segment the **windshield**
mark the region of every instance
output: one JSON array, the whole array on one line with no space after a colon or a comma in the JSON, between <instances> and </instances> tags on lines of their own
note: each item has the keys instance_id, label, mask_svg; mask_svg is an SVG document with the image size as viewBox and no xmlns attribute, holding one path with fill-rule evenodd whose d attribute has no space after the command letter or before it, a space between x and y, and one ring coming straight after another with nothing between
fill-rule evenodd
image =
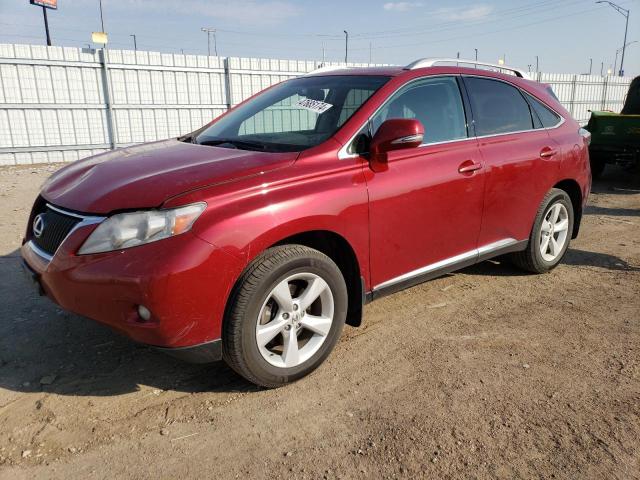
<instances>
[{"instance_id":1,"label":"windshield","mask_svg":"<svg viewBox=\"0 0 640 480\"><path fill-rule=\"evenodd\" d=\"M259 150L275 152L292 151L299 151L318 145L333 135L366 101L372 94L388 81L388 76L339 76L301 77L284 82L258 95L244 104L236 108L191 139L194 143L252 150Z\"/></svg>"}]
</instances>

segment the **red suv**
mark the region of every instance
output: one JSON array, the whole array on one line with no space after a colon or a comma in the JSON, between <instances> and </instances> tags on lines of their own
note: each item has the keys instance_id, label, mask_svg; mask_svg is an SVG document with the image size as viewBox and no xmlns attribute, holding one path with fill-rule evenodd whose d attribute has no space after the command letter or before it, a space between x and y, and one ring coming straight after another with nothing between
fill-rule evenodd
<instances>
[{"instance_id":1,"label":"red suv","mask_svg":"<svg viewBox=\"0 0 640 480\"><path fill-rule=\"evenodd\" d=\"M73 163L57 172L46 182L34 205L22 250L25 265L40 289L63 308L106 324L133 339L197 362L223 359L240 374L255 384L272 387L296 380L314 370L330 354L345 324L359 326L365 302L504 253L525 270L546 273L560 262L571 240L577 235L591 180L587 149L589 138L545 85L526 80L520 71L470 62L472 69L425 59L403 67L326 70L282 82L250 98L201 129L184 137L124 148Z\"/></svg>"}]
</instances>

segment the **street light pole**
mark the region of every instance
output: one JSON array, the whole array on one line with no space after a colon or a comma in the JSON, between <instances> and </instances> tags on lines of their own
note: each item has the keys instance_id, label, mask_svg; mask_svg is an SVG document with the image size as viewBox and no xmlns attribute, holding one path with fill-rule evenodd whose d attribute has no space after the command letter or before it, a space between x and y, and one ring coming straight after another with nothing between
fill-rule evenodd
<instances>
[{"instance_id":1,"label":"street light pole","mask_svg":"<svg viewBox=\"0 0 640 480\"><path fill-rule=\"evenodd\" d=\"M627 42L628 25L630 10L623 8L616 4L610 1L606 0L599 0L595 3L604 3L608 4L613 8L619 13L625 17L626 21L625 27L624 40L622 48L622 54L620 68L618 74L621 78L624 74L624 61Z\"/></svg>"},{"instance_id":2,"label":"street light pole","mask_svg":"<svg viewBox=\"0 0 640 480\"><path fill-rule=\"evenodd\" d=\"M104 25L103 15L102 0L99 0L100 17L101 23L101 28L103 33L105 32Z\"/></svg>"},{"instance_id":3,"label":"street light pole","mask_svg":"<svg viewBox=\"0 0 640 480\"><path fill-rule=\"evenodd\" d=\"M474 48L475 52L475 60L477 63L478 57L478 49L476 48Z\"/></svg>"},{"instance_id":4,"label":"street light pole","mask_svg":"<svg viewBox=\"0 0 640 480\"><path fill-rule=\"evenodd\" d=\"M638 41L630 41L632 42L627 42L624 47L621 47L616 50L616 53L614 62L614 66L613 70L615 74L616 71L617 63L617 59L620 52L624 50L622 49L625 48L635 43L638 43ZM622 63L621 65L621 72L622 70Z\"/></svg>"},{"instance_id":5,"label":"street light pole","mask_svg":"<svg viewBox=\"0 0 640 480\"><path fill-rule=\"evenodd\" d=\"M345 30L343 30L343 31L345 35L345 63L349 62L348 61L348 32Z\"/></svg>"},{"instance_id":6,"label":"street light pole","mask_svg":"<svg viewBox=\"0 0 640 480\"><path fill-rule=\"evenodd\" d=\"M129 35L129 36L133 37L134 49L135 50L137 51L137 47L136 36L135 34L133 34Z\"/></svg>"}]
</instances>

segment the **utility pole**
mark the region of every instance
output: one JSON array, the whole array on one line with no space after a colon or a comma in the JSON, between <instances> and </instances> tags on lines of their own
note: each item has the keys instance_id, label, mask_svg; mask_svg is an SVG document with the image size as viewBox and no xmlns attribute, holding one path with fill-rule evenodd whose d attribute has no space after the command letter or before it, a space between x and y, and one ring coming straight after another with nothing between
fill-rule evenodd
<instances>
[{"instance_id":1,"label":"utility pole","mask_svg":"<svg viewBox=\"0 0 640 480\"><path fill-rule=\"evenodd\" d=\"M593 60L591 57L590 60L589 74L591 77L593 64Z\"/></svg>"},{"instance_id":2,"label":"utility pole","mask_svg":"<svg viewBox=\"0 0 640 480\"><path fill-rule=\"evenodd\" d=\"M477 63L478 57L478 49L476 48L474 48L475 52L475 60Z\"/></svg>"},{"instance_id":3,"label":"utility pole","mask_svg":"<svg viewBox=\"0 0 640 480\"><path fill-rule=\"evenodd\" d=\"M214 56L218 56L217 48L216 33L216 29L202 27L201 30L202 31L208 34L207 35L208 56L211 56L211 34L213 34L214 48Z\"/></svg>"},{"instance_id":4,"label":"utility pole","mask_svg":"<svg viewBox=\"0 0 640 480\"><path fill-rule=\"evenodd\" d=\"M626 20L624 38L622 49L622 54L620 68L618 76L622 77L624 74L624 61L627 42L628 25L630 10L623 8L616 4L610 1L603 0L599 0L595 3L607 3L619 13L624 16Z\"/></svg>"},{"instance_id":5,"label":"utility pole","mask_svg":"<svg viewBox=\"0 0 640 480\"><path fill-rule=\"evenodd\" d=\"M601 62L601 67L600 74L601 78L603 76L604 68L604 62Z\"/></svg>"},{"instance_id":6,"label":"utility pole","mask_svg":"<svg viewBox=\"0 0 640 480\"><path fill-rule=\"evenodd\" d=\"M137 47L136 36L135 34L133 34L129 35L129 36L133 37L134 49L135 50L137 51Z\"/></svg>"}]
</instances>

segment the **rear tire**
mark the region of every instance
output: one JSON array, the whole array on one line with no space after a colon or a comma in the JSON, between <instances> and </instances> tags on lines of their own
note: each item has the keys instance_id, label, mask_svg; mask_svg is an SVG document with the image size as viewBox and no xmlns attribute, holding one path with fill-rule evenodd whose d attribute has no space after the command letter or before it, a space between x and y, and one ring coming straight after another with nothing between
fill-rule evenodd
<instances>
[{"instance_id":1,"label":"rear tire","mask_svg":"<svg viewBox=\"0 0 640 480\"><path fill-rule=\"evenodd\" d=\"M301 245L285 245L268 249L254 260L245 271L239 280L230 299L223 325L222 340L223 357L232 369L252 383L260 386L272 388L281 386L306 376L318 367L330 353L339 338L346 319L348 300L346 284L339 268L329 257L318 251Z\"/></svg>"},{"instance_id":2,"label":"rear tire","mask_svg":"<svg viewBox=\"0 0 640 480\"><path fill-rule=\"evenodd\" d=\"M522 251L513 253L510 258L514 264L524 270L536 273L544 273L554 269L564 256L569 245L573 229L574 219L574 212L571 200L565 191L555 188L550 190L543 200L538 210L526 249Z\"/></svg>"}]
</instances>

